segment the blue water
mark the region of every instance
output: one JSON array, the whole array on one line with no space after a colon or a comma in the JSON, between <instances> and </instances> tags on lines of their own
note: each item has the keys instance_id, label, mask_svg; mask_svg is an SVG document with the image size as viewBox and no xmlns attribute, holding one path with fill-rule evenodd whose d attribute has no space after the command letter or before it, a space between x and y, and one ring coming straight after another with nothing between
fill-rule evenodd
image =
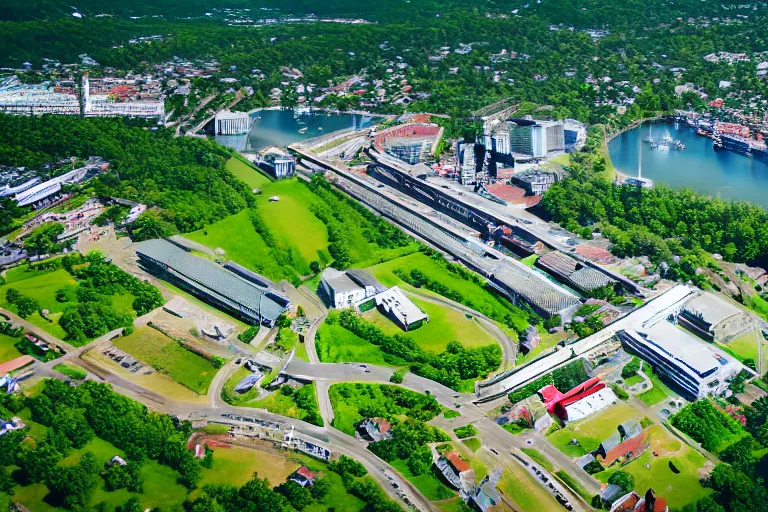
<instances>
[{"instance_id":1,"label":"blue water","mask_svg":"<svg viewBox=\"0 0 768 512\"><path fill-rule=\"evenodd\" d=\"M686 150L664 152L651 150L649 144L641 142L649 135L649 123L618 136L609 144L609 152L613 165L622 173L631 176L637 176L639 150L642 151L642 175L658 184L662 183L675 187L686 187L704 194L737 200L745 200L768 207L768 164L743 155L727 151L714 152L712 140L697 135L694 130L683 124L676 128L673 124L653 122L652 135L657 141L666 134L688 146Z\"/></svg>"},{"instance_id":2,"label":"blue water","mask_svg":"<svg viewBox=\"0 0 768 512\"><path fill-rule=\"evenodd\" d=\"M252 116L257 119L249 134L233 136L215 136L216 141L222 144L240 151L257 151L272 146L284 147L296 142L340 130L352 128L358 129L370 126L377 119L355 114L332 114L328 115L324 112L318 112L313 115L303 116L295 118L292 110L265 110L256 112ZM306 127L306 132L299 134L299 130Z\"/></svg>"}]
</instances>

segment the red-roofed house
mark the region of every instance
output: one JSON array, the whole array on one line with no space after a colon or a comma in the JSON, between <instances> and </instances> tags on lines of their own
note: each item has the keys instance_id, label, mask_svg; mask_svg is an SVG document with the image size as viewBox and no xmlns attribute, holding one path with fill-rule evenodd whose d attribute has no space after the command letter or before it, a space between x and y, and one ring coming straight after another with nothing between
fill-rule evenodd
<instances>
[{"instance_id":1,"label":"red-roofed house","mask_svg":"<svg viewBox=\"0 0 768 512\"><path fill-rule=\"evenodd\" d=\"M313 472L305 466L301 466L300 468L289 477L289 480L295 482L303 487L312 486L315 480L319 475L319 473Z\"/></svg>"},{"instance_id":2,"label":"red-roofed house","mask_svg":"<svg viewBox=\"0 0 768 512\"><path fill-rule=\"evenodd\" d=\"M657 497L653 489L649 489L642 498L639 494L633 491L617 499L611 507L610 512L668 512L669 510L666 499Z\"/></svg>"},{"instance_id":3,"label":"red-roofed house","mask_svg":"<svg viewBox=\"0 0 768 512\"><path fill-rule=\"evenodd\" d=\"M541 196L526 196L526 191L519 187L503 183L493 183L485 186L486 191L493 196L511 205L520 205L526 208L533 206L539 203L541 199Z\"/></svg>"},{"instance_id":4,"label":"red-roofed house","mask_svg":"<svg viewBox=\"0 0 768 512\"><path fill-rule=\"evenodd\" d=\"M625 460L637 457L643 453L650 445L648 433L645 429L640 434L628 439L609 449L603 454L598 455L598 459L604 467L608 467L624 456Z\"/></svg>"},{"instance_id":5,"label":"red-roofed house","mask_svg":"<svg viewBox=\"0 0 768 512\"><path fill-rule=\"evenodd\" d=\"M0 376L5 375L13 371L17 370L26 366L34 362L35 360L34 358L28 355L24 355L19 357L5 363L0 364Z\"/></svg>"},{"instance_id":6,"label":"red-roofed house","mask_svg":"<svg viewBox=\"0 0 768 512\"><path fill-rule=\"evenodd\" d=\"M468 493L474 488L474 472L471 466L455 451L449 451L439 458L435 464L448 482L462 493Z\"/></svg>"}]
</instances>

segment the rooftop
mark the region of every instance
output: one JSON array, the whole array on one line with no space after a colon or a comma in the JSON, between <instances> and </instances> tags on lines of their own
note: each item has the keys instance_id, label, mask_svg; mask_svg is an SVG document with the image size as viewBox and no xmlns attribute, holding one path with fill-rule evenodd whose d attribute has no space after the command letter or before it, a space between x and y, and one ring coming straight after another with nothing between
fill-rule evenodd
<instances>
[{"instance_id":1,"label":"rooftop","mask_svg":"<svg viewBox=\"0 0 768 512\"><path fill-rule=\"evenodd\" d=\"M736 362L732 357L704 342L687 332L666 321L662 321L643 331L638 331L640 335L669 357L680 362L701 376L711 370Z\"/></svg>"},{"instance_id":2,"label":"rooftop","mask_svg":"<svg viewBox=\"0 0 768 512\"><path fill-rule=\"evenodd\" d=\"M468 462L461 458L457 451L451 451L444 454L445 458L458 473L462 473L468 471L472 469Z\"/></svg>"},{"instance_id":3,"label":"rooftop","mask_svg":"<svg viewBox=\"0 0 768 512\"><path fill-rule=\"evenodd\" d=\"M270 290L262 288L210 261L190 254L165 240L155 239L138 243L135 247L136 253L147 257L168 266L169 269L211 292L237 304L258 313L263 318L274 320L283 313L285 307L272 298L275 294Z\"/></svg>"},{"instance_id":4,"label":"rooftop","mask_svg":"<svg viewBox=\"0 0 768 512\"><path fill-rule=\"evenodd\" d=\"M349 277L346 272L340 271L331 267L327 267L322 272L321 276L323 281L324 281L337 293L342 293L351 292L359 289L362 287Z\"/></svg>"},{"instance_id":5,"label":"rooftop","mask_svg":"<svg viewBox=\"0 0 768 512\"><path fill-rule=\"evenodd\" d=\"M716 296L714 294L703 292L698 295L686 303L684 310L694 316L699 317L706 322L713 326L732 316L744 313L741 309L731 303Z\"/></svg>"}]
</instances>

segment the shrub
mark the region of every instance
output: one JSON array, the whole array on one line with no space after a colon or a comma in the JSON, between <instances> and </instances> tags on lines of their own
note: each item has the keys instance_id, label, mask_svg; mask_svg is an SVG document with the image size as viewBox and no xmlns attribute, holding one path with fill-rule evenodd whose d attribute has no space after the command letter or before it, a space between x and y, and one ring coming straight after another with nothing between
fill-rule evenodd
<instances>
[{"instance_id":1,"label":"shrub","mask_svg":"<svg viewBox=\"0 0 768 512\"><path fill-rule=\"evenodd\" d=\"M641 362L639 358L633 357L623 368L621 374L622 378L628 378L636 375L640 368Z\"/></svg>"}]
</instances>

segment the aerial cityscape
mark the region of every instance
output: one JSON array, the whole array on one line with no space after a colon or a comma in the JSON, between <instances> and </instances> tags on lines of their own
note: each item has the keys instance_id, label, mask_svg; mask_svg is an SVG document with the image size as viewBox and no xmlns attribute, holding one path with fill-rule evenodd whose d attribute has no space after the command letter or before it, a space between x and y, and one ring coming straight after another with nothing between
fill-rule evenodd
<instances>
[{"instance_id":1,"label":"aerial cityscape","mask_svg":"<svg viewBox=\"0 0 768 512\"><path fill-rule=\"evenodd\" d=\"M753 0L505 0L477 4L438 0L347 1L239 0L28 2L5 0L0 12L0 512L594 512L768 512L768 4Z\"/></svg>"}]
</instances>

